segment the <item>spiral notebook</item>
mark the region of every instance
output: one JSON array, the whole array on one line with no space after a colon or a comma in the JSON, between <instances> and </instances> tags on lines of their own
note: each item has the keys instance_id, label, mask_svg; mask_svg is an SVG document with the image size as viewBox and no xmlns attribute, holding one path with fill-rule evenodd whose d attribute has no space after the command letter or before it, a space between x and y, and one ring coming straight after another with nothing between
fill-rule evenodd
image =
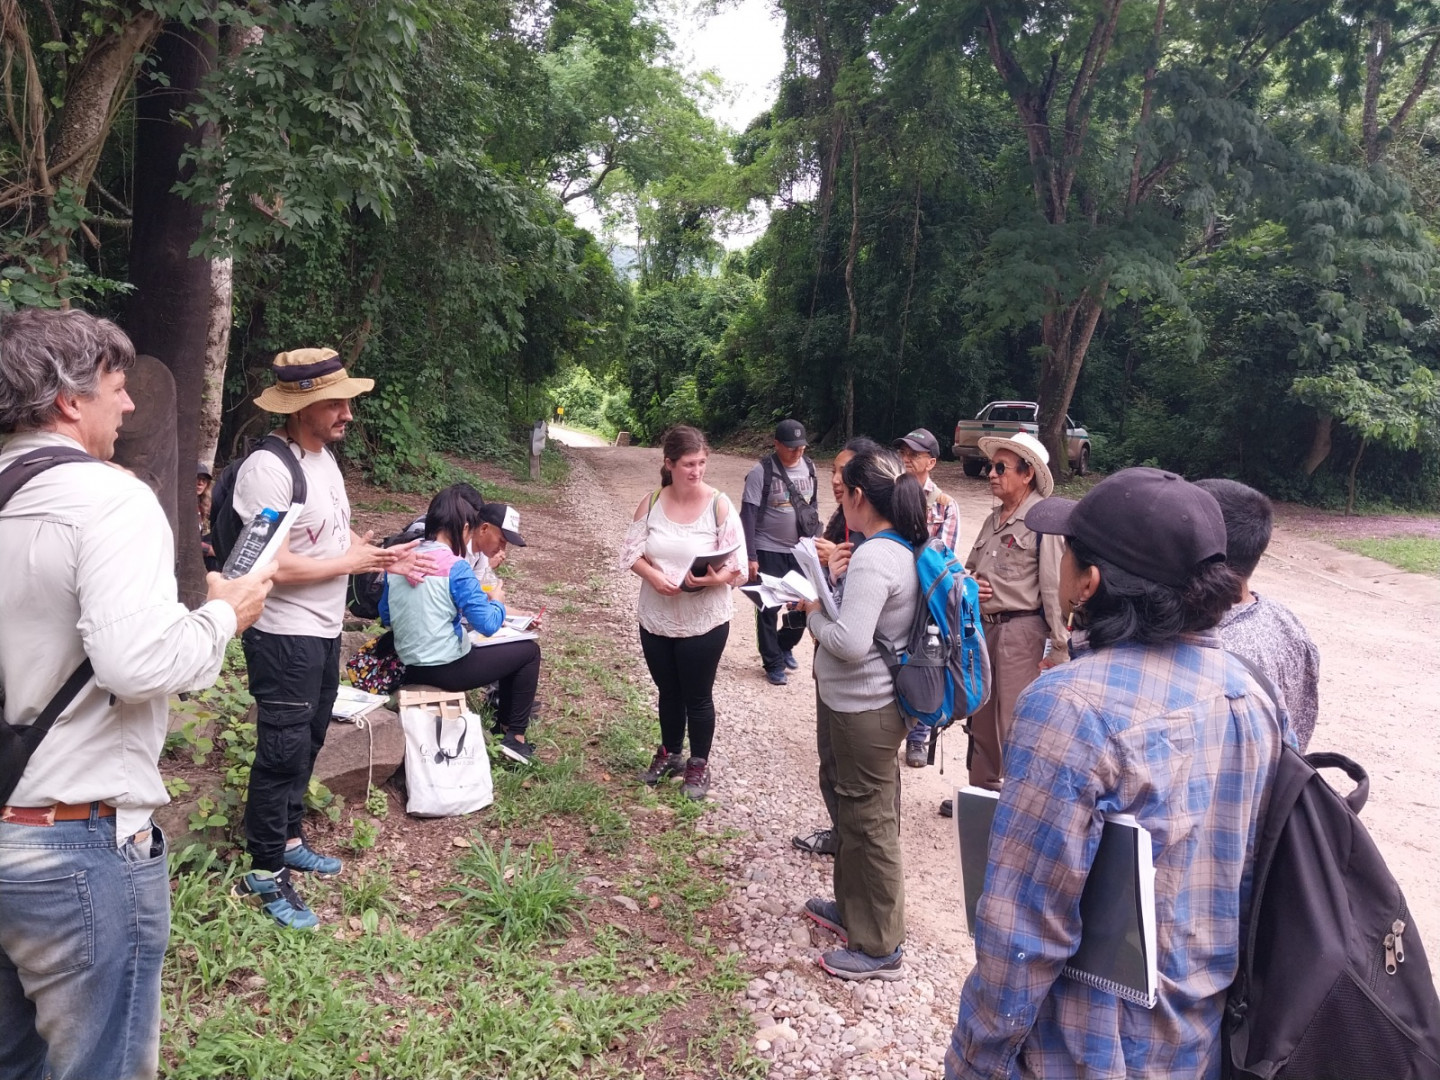
<instances>
[{"instance_id":1,"label":"spiral notebook","mask_svg":"<svg viewBox=\"0 0 1440 1080\"><path fill-rule=\"evenodd\" d=\"M1061 974L1146 1008L1154 1008L1158 980L1154 888L1155 880L1150 833L1131 815L1107 814L1100 842L1080 899L1081 941ZM955 792L954 814L968 922L972 935L976 925L976 910L984 886L990 828L998 801L998 793L965 786Z\"/></svg>"}]
</instances>

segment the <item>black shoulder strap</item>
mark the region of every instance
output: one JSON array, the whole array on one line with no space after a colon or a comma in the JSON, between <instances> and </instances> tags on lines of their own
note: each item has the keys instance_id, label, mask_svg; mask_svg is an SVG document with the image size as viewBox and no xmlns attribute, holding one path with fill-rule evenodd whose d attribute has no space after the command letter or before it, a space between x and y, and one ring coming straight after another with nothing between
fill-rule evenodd
<instances>
[{"instance_id":1,"label":"black shoulder strap","mask_svg":"<svg viewBox=\"0 0 1440 1080\"><path fill-rule=\"evenodd\" d=\"M0 510L4 507L18 490L35 477L51 468L66 463L99 460L81 450L72 447L56 446L36 449L23 455L0 473ZM58 717L93 675L93 668L88 655L45 706L29 728L29 741L32 749L45 735Z\"/></svg>"},{"instance_id":2,"label":"black shoulder strap","mask_svg":"<svg viewBox=\"0 0 1440 1080\"><path fill-rule=\"evenodd\" d=\"M772 453L764 458L761 463L762 471L762 478L760 500L755 520L757 529L769 509L769 492L773 476L773 467L778 464L778 458Z\"/></svg>"},{"instance_id":3,"label":"black shoulder strap","mask_svg":"<svg viewBox=\"0 0 1440 1080\"><path fill-rule=\"evenodd\" d=\"M272 433L262 439L255 449L267 450L279 457L285 464L291 476L292 484L291 503L304 504L308 496L308 487L305 477L298 461L285 441ZM284 508L274 508L283 512Z\"/></svg>"}]
</instances>

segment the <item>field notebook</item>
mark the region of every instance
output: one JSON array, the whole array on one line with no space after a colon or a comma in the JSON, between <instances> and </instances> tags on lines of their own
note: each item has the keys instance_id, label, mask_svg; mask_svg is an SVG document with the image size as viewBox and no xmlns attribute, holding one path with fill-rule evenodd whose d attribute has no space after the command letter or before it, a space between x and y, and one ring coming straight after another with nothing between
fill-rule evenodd
<instances>
[{"instance_id":1,"label":"field notebook","mask_svg":"<svg viewBox=\"0 0 1440 1080\"><path fill-rule=\"evenodd\" d=\"M1082 933L1078 948L1061 974L1146 1008L1154 1007L1158 982L1154 887L1155 877L1150 834L1130 815L1109 814L1080 902ZM966 905L967 923L973 936L979 896L983 890L990 828L998 801L998 793L967 787L956 790L954 815Z\"/></svg>"}]
</instances>

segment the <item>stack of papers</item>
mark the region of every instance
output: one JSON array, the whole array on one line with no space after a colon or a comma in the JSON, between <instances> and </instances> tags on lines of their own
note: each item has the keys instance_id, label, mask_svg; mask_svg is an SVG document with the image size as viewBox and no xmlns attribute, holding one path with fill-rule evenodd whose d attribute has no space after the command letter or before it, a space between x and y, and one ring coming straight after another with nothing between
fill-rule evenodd
<instances>
[{"instance_id":1,"label":"stack of papers","mask_svg":"<svg viewBox=\"0 0 1440 1080\"><path fill-rule=\"evenodd\" d=\"M839 610L832 593L827 571L820 561L813 538L802 538L792 550L807 580L817 595L823 610L827 617L834 620L839 618Z\"/></svg>"},{"instance_id":2,"label":"stack of papers","mask_svg":"<svg viewBox=\"0 0 1440 1080\"><path fill-rule=\"evenodd\" d=\"M759 584L743 586L740 590L745 593L762 609L769 609L816 600L818 594L808 579L795 571L789 571L782 577L775 577L761 572Z\"/></svg>"},{"instance_id":3,"label":"stack of papers","mask_svg":"<svg viewBox=\"0 0 1440 1080\"><path fill-rule=\"evenodd\" d=\"M353 722L376 708L388 702L388 696L369 693L347 684L341 684L338 689L336 701L332 709L332 719Z\"/></svg>"},{"instance_id":4,"label":"stack of papers","mask_svg":"<svg viewBox=\"0 0 1440 1080\"><path fill-rule=\"evenodd\" d=\"M537 633L519 631L508 625L502 625L495 633L489 636L484 636L473 630L469 632L469 639L473 646L481 647L523 640L538 640Z\"/></svg>"}]
</instances>

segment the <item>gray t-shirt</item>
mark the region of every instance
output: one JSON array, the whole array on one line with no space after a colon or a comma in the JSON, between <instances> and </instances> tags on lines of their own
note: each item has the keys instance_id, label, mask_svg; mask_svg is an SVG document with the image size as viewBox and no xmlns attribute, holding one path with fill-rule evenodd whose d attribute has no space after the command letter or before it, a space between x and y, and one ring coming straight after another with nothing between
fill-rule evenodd
<instances>
[{"instance_id":1,"label":"gray t-shirt","mask_svg":"<svg viewBox=\"0 0 1440 1080\"><path fill-rule=\"evenodd\" d=\"M288 446L298 460L307 482L306 504L291 530L288 547L292 553L317 558L333 558L344 554L350 546L351 514L342 474L333 455L326 450L308 452L292 441ZM340 635L349 577L343 575L307 584L275 585L255 626L270 634L332 638ZM246 523L267 506L283 513L289 507L293 485L286 464L269 450L256 450L242 463L236 481L232 506Z\"/></svg>"},{"instance_id":2,"label":"gray t-shirt","mask_svg":"<svg viewBox=\"0 0 1440 1080\"><path fill-rule=\"evenodd\" d=\"M1270 678L1280 693L1302 753L1306 751L1318 719L1319 652L1299 620L1285 605L1254 593L1254 603L1234 606L1221 620L1218 631L1225 648L1252 661Z\"/></svg>"},{"instance_id":3,"label":"gray t-shirt","mask_svg":"<svg viewBox=\"0 0 1440 1080\"><path fill-rule=\"evenodd\" d=\"M769 491L765 493L762 514L762 491L765 462L761 461L747 473L741 503L756 507L755 550L789 553L799 540L794 508L791 504L788 491L780 475L780 469L772 467ZM807 501L813 499L815 486L807 459L802 455L794 466L784 470L799 494Z\"/></svg>"}]
</instances>

